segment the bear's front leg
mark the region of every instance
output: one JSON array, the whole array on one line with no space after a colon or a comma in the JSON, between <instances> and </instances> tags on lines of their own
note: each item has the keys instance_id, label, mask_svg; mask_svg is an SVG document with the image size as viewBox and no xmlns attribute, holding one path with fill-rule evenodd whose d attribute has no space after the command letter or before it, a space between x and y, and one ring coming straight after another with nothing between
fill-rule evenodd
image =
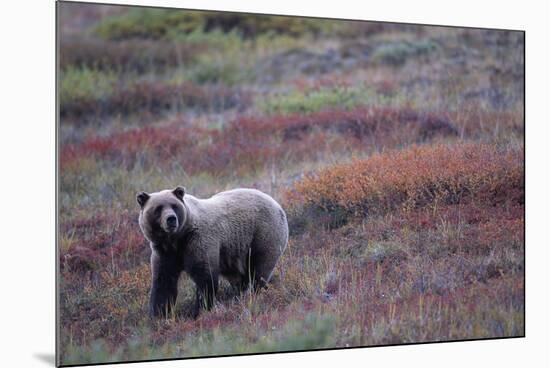
<instances>
[{"instance_id":1,"label":"bear's front leg","mask_svg":"<svg viewBox=\"0 0 550 368\"><path fill-rule=\"evenodd\" d=\"M165 254L160 254L156 251L153 251L151 257L152 287L151 285L149 308L149 313L151 317L164 316L168 316L176 302L178 290L178 281L180 273L180 269L178 266L176 257Z\"/></svg>"},{"instance_id":2,"label":"bear's front leg","mask_svg":"<svg viewBox=\"0 0 550 368\"><path fill-rule=\"evenodd\" d=\"M210 310L214 304L215 298L218 290L219 276L219 272L204 265L195 265L192 270L191 276L196 285L196 297L195 310L193 314L194 318L197 318L202 309Z\"/></svg>"}]
</instances>

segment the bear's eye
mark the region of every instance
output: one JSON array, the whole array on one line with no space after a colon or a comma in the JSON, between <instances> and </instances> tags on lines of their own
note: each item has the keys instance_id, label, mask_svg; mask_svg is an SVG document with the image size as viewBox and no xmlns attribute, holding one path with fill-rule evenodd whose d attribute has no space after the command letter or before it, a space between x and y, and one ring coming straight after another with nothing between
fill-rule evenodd
<instances>
[{"instance_id":1,"label":"bear's eye","mask_svg":"<svg viewBox=\"0 0 550 368\"><path fill-rule=\"evenodd\" d=\"M177 213L178 207L174 204L172 204L171 207L174 212Z\"/></svg>"},{"instance_id":2,"label":"bear's eye","mask_svg":"<svg viewBox=\"0 0 550 368\"><path fill-rule=\"evenodd\" d=\"M162 210L162 206L158 205L160 206L157 206L154 210L155 215L159 216L161 214Z\"/></svg>"}]
</instances>

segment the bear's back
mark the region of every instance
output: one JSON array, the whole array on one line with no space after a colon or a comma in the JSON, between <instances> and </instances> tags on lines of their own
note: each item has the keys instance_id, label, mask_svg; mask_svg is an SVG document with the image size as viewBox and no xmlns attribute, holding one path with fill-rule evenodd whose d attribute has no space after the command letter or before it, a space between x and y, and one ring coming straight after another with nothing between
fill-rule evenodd
<instances>
[{"instance_id":1,"label":"bear's back","mask_svg":"<svg viewBox=\"0 0 550 368\"><path fill-rule=\"evenodd\" d=\"M203 212L211 221L217 222L224 219L230 219L235 218L239 220L243 223L255 223L259 221L269 221L271 222L275 220L279 223L281 219L280 213L284 213L280 205L272 198L268 195L258 190L252 189L240 188L218 193L207 199L197 199L197 202Z\"/></svg>"},{"instance_id":2,"label":"bear's back","mask_svg":"<svg viewBox=\"0 0 550 368\"><path fill-rule=\"evenodd\" d=\"M234 204L244 208L264 207L277 209L281 207L272 197L256 189L240 188L218 193L206 200L212 203L220 203L224 205L230 204Z\"/></svg>"},{"instance_id":3,"label":"bear's back","mask_svg":"<svg viewBox=\"0 0 550 368\"><path fill-rule=\"evenodd\" d=\"M267 225L277 232L288 233L288 227L285 213L279 204L267 194L254 189L239 188L219 193L207 199L200 199L186 194L185 199L193 213L195 225L205 232L213 236L219 235L225 241L243 243L248 243L250 237L254 235L258 227Z\"/></svg>"}]
</instances>

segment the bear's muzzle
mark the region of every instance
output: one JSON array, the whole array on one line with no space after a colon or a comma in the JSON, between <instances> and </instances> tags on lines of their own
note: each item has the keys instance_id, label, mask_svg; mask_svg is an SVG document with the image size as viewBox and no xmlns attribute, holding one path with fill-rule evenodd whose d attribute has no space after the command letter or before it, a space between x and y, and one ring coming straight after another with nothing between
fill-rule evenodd
<instances>
[{"instance_id":1,"label":"bear's muzzle","mask_svg":"<svg viewBox=\"0 0 550 368\"><path fill-rule=\"evenodd\" d=\"M165 211L168 212L162 215L163 219L162 224L161 224L165 232L169 233L170 234L174 233L178 230L179 226L179 222L177 217L175 213L172 211Z\"/></svg>"}]
</instances>

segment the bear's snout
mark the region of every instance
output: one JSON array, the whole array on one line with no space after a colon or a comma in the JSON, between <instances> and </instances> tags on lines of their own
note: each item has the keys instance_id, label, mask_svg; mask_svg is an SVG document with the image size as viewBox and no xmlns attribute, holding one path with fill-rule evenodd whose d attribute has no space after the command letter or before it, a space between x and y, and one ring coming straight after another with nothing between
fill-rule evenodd
<instances>
[{"instance_id":1,"label":"bear's snout","mask_svg":"<svg viewBox=\"0 0 550 368\"><path fill-rule=\"evenodd\" d=\"M167 233L173 233L177 230L179 226L178 219L174 212L170 212L165 214L163 223L162 225L164 229Z\"/></svg>"},{"instance_id":2,"label":"bear's snout","mask_svg":"<svg viewBox=\"0 0 550 368\"><path fill-rule=\"evenodd\" d=\"M167 226L170 227L177 227L177 217L173 215L169 215L171 216L168 216L166 222L167 220Z\"/></svg>"}]
</instances>

